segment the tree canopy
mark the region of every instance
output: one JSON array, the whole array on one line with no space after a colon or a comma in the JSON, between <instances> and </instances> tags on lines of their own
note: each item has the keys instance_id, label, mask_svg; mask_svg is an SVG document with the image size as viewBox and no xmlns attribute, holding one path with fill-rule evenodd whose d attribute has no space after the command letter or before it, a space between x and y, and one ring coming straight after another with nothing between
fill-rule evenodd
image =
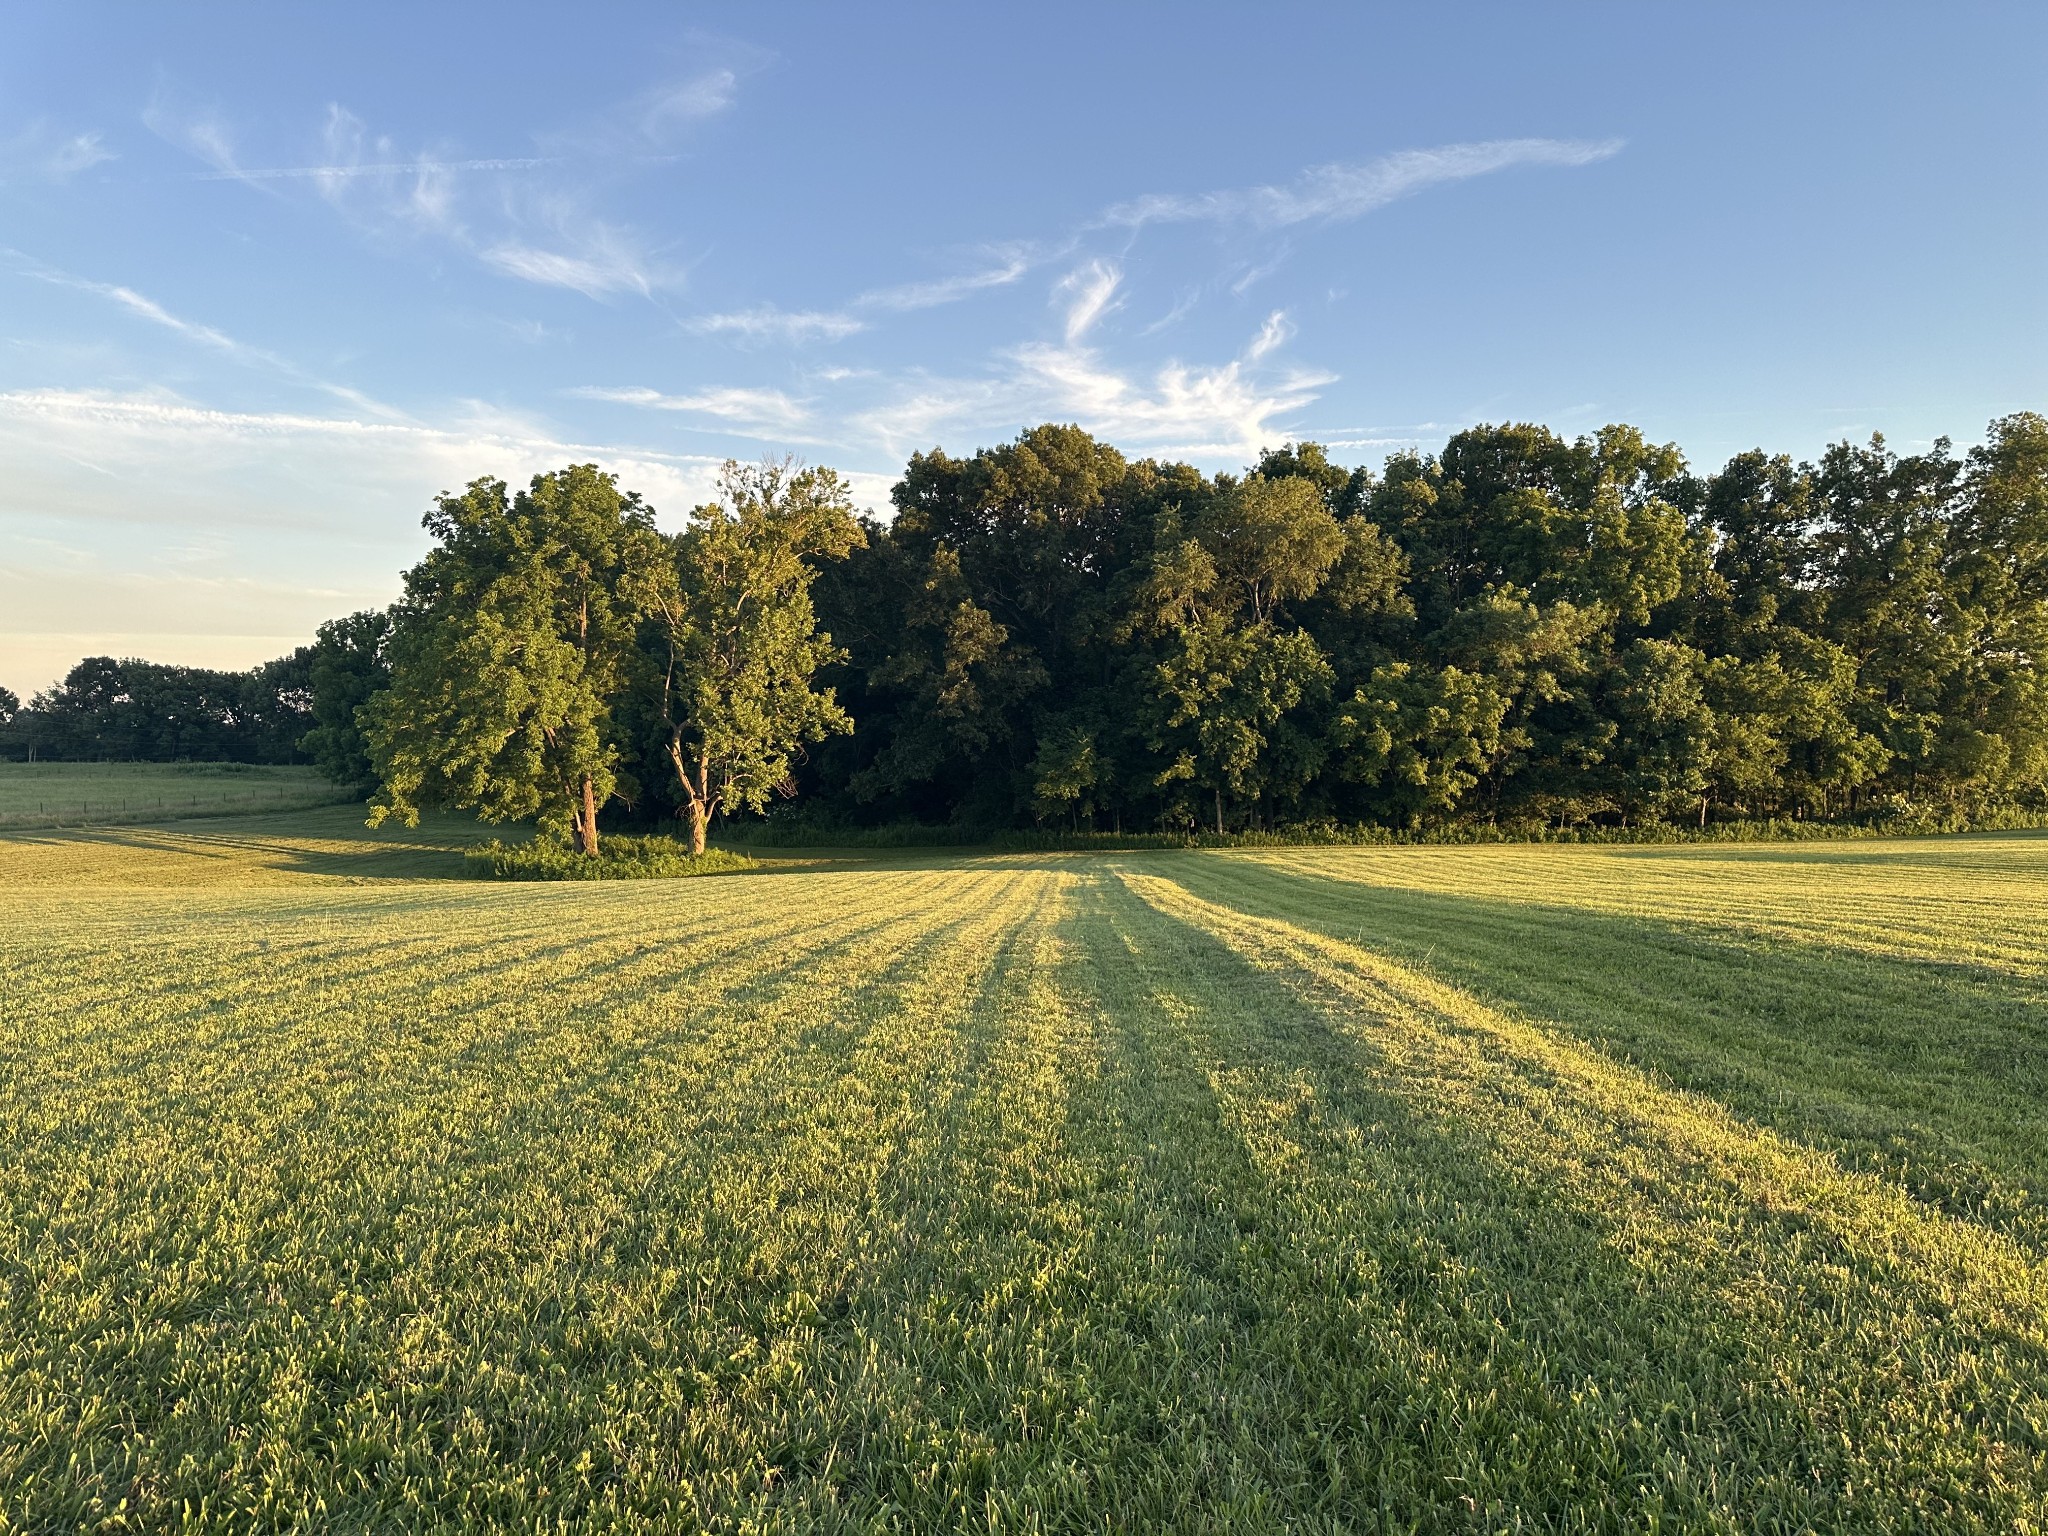
<instances>
[{"instance_id":1,"label":"tree canopy","mask_svg":"<svg viewBox=\"0 0 2048 1536\"><path fill-rule=\"evenodd\" d=\"M703 853L709 819L722 812L761 810L774 793L793 794L792 757L807 745L853 728L831 689L812 686L819 667L844 657L818 628L810 596L817 559L841 559L865 541L844 485L832 471L784 463L748 467L728 463L720 480L720 500L695 509L651 591L659 669L653 709L661 749L674 773L693 855Z\"/></svg>"},{"instance_id":2,"label":"tree canopy","mask_svg":"<svg viewBox=\"0 0 2048 1536\"><path fill-rule=\"evenodd\" d=\"M391 681L362 707L364 731L380 788L372 801L372 825L392 816L413 825L423 804L472 810L488 822L537 818L543 827L570 830L584 853L598 851L598 810L619 786L620 746L613 706L630 673L646 588L663 556L650 510L593 464L540 475L514 497L500 480L478 479L463 494L442 496L425 522L439 546L409 572L389 645Z\"/></svg>"},{"instance_id":3,"label":"tree canopy","mask_svg":"<svg viewBox=\"0 0 2048 1536\"><path fill-rule=\"evenodd\" d=\"M1309 821L1419 828L1484 822L1509 829L1928 811L1963 819L1995 806L2048 804L2048 420L2023 412L1993 422L1980 447L1900 454L1882 440L1836 444L1809 464L1753 450L1708 473L1626 425L1569 440L1533 423L1482 425L1373 469L1338 465L1316 443L1285 444L1236 475L1127 455L1074 426L1045 425L966 457L917 453L892 492L893 518L857 517L837 475L788 463L726 469L717 498L664 536L645 503L590 464L540 476L516 496L490 478L440 500L426 525L437 541L394 608L331 621L313 646L243 675L92 657L23 708L0 699L0 748L54 755L311 757L342 783L375 783L374 815L412 816L424 804L464 805L493 820L537 817L594 847L600 814L641 823L677 814L697 846L716 817L757 813L795 794L828 823L1230 829Z\"/></svg>"},{"instance_id":4,"label":"tree canopy","mask_svg":"<svg viewBox=\"0 0 2048 1536\"><path fill-rule=\"evenodd\" d=\"M819 584L821 618L850 654L831 674L858 725L804 771L804 788L840 819L1187 827L1315 819L1406 827L1476 820L1519 827L1839 814L1890 804L1968 810L2043 795L2048 718L2037 666L2048 637L2048 422L2024 413L1994 423L1981 449L1900 456L1881 441L1838 445L1811 465L1749 452L1708 475L1626 425L1569 440L1529 423L1458 432L1438 454L1395 454L1379 472L1335 465L1311 442L1268 452L1241 477L1128 458L1071 427L1044 427L965 459L919 454L895 491L896 517Z\"/></svg>"}]
</instances>

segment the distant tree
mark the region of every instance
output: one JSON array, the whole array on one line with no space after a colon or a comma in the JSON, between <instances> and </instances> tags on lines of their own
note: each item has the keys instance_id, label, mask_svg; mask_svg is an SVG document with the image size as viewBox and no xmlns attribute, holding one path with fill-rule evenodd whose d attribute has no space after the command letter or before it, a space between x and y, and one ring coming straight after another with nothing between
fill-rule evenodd
<instances>
[{"instance_id":1,"label":"distant tree","mask_svg":"<svg viewBox=\"0 0 2048 1536\"><path fill-rule=\"evenodd\" d=\"M0 686L0 727L13 725L20 711L20 702L18 696L4 686Z\"/></svg>"},{"instance_id":2,"label":"distant tree","mask_svg":"<svg viewBox=\"0 0 2048 1536\"><path fill-rule=\"evenodd\" d=\"M296 743L308 720L307 651L302 650L243 672L161 664L133 658L87 657L74 666L58 686L40 693L21 714L21 728L42 758L129 761L229 761L283 763L297 761Z\"/></svg>"},{"instance_id":3,"label":"distant tree","mask_svg":"<svg viewBox=\"0 0 2048 1536\"><path fill-rule=\"evenodd\" d=\"M817 626L811 595L818 560L841 560L866 541L846 488L833 471L783 462L747 467L728 462L721 477L719 501L696 508L689 527L673 540L671 561L651 589L658 638L658 713L664 753L675 776L692 854L702 853L711 818L741 809L761 810L776 792L793 793L792 758L807 745L852 728L832 689L813 684L820 668L844 656Z\"/></svg>"},{"instance_id":4,"label":"distant tree","mask_svg":"<svg viewBox=\"0 0 2048 1536\"><path fill-rule=\"evenodd\" d=\"M393 816L412 826L423 804L472 809L489 822L538 817L543 830L571 833L584 855L598 853L598 812L619 786L620 749L612 713L633 664L637 630L666 553L648 508L593 465L574 465L536 477L514 498L498 479L478 479L462 495L443 495L424 523L440 545L407 574L405 601L387 646L392 682L359 712L380 787L372 801L371 826Z\"/></svg>"},{"instance_id":5,"label":"distant tree","mask_svg":"<svg viewBox=\"0 0 2048 1536\"><path fill-rule=\"evenodd\" d=\"M266 763L285 763L305 760L299 744L313 721L313 647L305 646L241 674L233 706L237 727L252 760Z\"/></svg>"},{"instance_id":6,"label":"distant tree","mask_svg":"<svg viewBox=\"0 0 2048 1536\"><path fill-rule=\"evenodd\" d=\"M370 789L376 782L376 772L358 712L379 692L389 686L391 673L385 653L394 622L389 610L365 610L321 624L311 651L310 677L312 728L301 738L301 749L337 784Z\"/></svg>"}]
</instances>

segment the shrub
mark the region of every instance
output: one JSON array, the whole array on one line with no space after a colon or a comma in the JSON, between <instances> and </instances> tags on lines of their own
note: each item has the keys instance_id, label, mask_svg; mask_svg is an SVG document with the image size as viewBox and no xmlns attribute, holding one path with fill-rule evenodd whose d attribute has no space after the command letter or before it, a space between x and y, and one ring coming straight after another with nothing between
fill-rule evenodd
<instances>
[{"instance_id":1,"label":"shrub","mask_svg":"<svg viewBox=\"0 0 2048 1536\"><path fill-rule=\"evenodd\" d=\"M693 858L678 840L665 836L609 835L602 839L597 857L584 856L563 842L542 838L513 845L495 839L464 852L470 872L484 878L525 881L677 878L742 872L759 868L758 861L715 847Z\"/></svg>"}]
</instances>

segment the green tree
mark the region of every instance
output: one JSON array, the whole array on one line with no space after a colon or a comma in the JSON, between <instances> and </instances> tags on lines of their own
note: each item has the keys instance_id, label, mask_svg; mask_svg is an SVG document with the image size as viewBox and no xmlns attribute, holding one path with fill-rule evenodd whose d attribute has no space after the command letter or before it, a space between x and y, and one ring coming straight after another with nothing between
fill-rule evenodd
<instances>
[{"instance_id":1,"label":"green tree","mask_svg":"<svg viewBox=\"0 0 2048 1536\"><path fill-rule=\"evenodd\" d=\"M1335 673L1311 634L1289 622L1287 608L1317 595L1351 543L1314 479L1302 474L1269 479L1255 474L1200 503L1191 518L1170 507L1155 518L1153 558L1137 596L1130 632L1152 634L1161 650L1153 670L1153 748L1169 755L1154 783L1208 790L1217 831L1224 831L1225 796L1259 805L1294 795L1319 772L1327 753L1324 731L1295 717L1298 710L1327 700Z\"/></svg>"},{"instance_id":2,"label":"green tree","mask_svg":"<svg viewBox=\"0 0 2048 1536\"><path fill-rule=\"evenodd\" d=\"M664 751L678 783L692 854L703 853L710 819L742 808L760 811L773 793L794 793L791 758L808 744L853 727L831 688L813 685L818 669L844 656L818 627L811 596L817 559L842 560L865 541L845 486L832 470L775 462L746 468L728 461L720 480L720 500L694 510L690 527L674 540L672 561L653 590L660 649L659 711Z\"/></svg>"},{"instance_id":3,"label":"green tree","mask_svg":"<svg viewBox=\"0 0 2048 1536\"><path fill-rule=\"evenodd\" d=\"M1093 815L1104 768L1097 745L1096 733L1080 721L1069 718L1050 722L1040 727L1038 749L1031 766L1034 806L1041 818L1053 814Z\"/></svg>"},{"instance_id":4,"label":"green tree","mask_svg":"<svg viewBox=\"0 0 2048 1536\"><path fill-rule=\"evenodd\" d=\"M1288 720L1297 707L1327 697L1333 672L1311 636L1301 631L1282 632L1265 621L1240 627L1217 615L1180 627L1156 671L1159 727L1154 745L1172 755L1156 781L1163 787L1181 784L1210 791L1216 831L1224 832L1225 796L1257 803L1305 784L1321 766L1324 754L1321 736Z\"/></svg>"},{"instance_id":5,"label":"green tree","mask_svg":"<svg viewBox=\"0 0 2048 1536\"><path fill-rule=\"evenodd\" d=\"M1047 673L1035 651L1014 642L1010 629L974 598L957 550L941 544L924 559L922 570L903 582L898 631L869 674L869 691L893 702L894 726L869 762L851 778L856 796L874 800L936 778L949 769L988 772L987 761L1016 745L1016 715L1046 685Z\"/></svg>"},{"instance_id":6,"label":"green tree","mask_svg":"<svg viewBox=\"0 0 2048 1536\"><path fill-rule=\"evenodd\" d=\"M1453 667L1429 668L1401 661L1376 668L1370 677L1336 713L1331 733L1344 777L1370 786L1381 819L1411 828L1432 817L1448 817L1501 750L1502 725L1510 700L1487 679Z\"/></svg>"},{"instance_id":7,"label":"green tree","mask_svg":"<svg viewBox=\"0 0 2048 1536\"><path fill-rule=\"evenodd\" d=\"M310 663L312 729L301 738L300 747L334 783L368 789L375 785L377 775L358 712L390 683L391 673L384 651L394 626L390 611L370 609L323 623L318 629Z\"/></svg>"},{"instance_id":8,"label":"green tree","mask_svg":"<svg viewBox=\"0 0 2048 1536\"><path fill-rule=\"evenodd\" d=\"M1646 822L1679 819L1691 811L1702 825L1707 817L1710 767L1715 738L1715 717L1705 695L1703 673L1707 658L1694 648L1677 641L1642 638L1632 642L1620 655L1604 680L1603 710L1616 725L1608 787L1626 821Z\"/></svg>"},{"instance_id":9,"label":"green tree","mask_svg":"<svg viewBox=\"0 0 2048 1536\"><path fill-rule=\"evenodd\" d=\"M637 494L620 494L615 478L586 463L536 477L514 498L498 479L478 479L462 495L443 495L424 523L439 545L406 575L405 600L388 644L392 682L359 713L381 787L372 802L371 826L393 817L413 826L423 805L472 809L489 822L538 817L543 830L571 834L585 855L598 853L598 811L618 786L620 753L612 714L632 667L637 630L666 550Z\"/></svg>"},{"instance_id":10,"label":"green tree","mask_svg":"<svg viewBox=\"0 0 2048 1536\"><path fill-rule=\"evenodd\" d=\"M1194 535L1210 564L1204 595L1218 600L1217 606L1247 613L1254 625L1273 621L1284 606L1316 594L1347 549L1346 532L1326 507L1315 482L1303 477L1268 479L1253 475L1224 495L1214 499L1195 524Z\"/></svg>"}]
</instances>

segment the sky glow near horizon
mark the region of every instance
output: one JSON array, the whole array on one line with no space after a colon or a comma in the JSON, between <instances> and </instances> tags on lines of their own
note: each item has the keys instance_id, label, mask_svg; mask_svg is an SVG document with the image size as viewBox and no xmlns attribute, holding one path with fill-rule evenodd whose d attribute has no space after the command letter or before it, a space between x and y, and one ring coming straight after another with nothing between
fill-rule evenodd
<instances>
[{"instance_id":1,"label":"sky glow near horizon","mask_svg":"<svg viewBox=\"0 0 2048 1536\"><path fill-rule=\"evenodd\" d=\"M2021 5L1924 11L1865 6L1641 7L1243 8L608 7L577 22L539 8L215 7L173 15L87 4L14 7L0 84L0 678L25 698L88 653L243 667L305 642L321 619L394 598L435 492L594 458L678 524L726 458L788 452L839 468L877 511L911 451L972 452L1043 420L1074 421L1130 452L1240 469L1263 447L1313 437L1341 461L1372 463L1479 421L1539 420L1570 436L1625 419L1708 468L1751 446L1807 457L1842 437L1973 441L1994 414L2048 406L2042 87L2048 12Z\"/></svg>"}]
</instances>

